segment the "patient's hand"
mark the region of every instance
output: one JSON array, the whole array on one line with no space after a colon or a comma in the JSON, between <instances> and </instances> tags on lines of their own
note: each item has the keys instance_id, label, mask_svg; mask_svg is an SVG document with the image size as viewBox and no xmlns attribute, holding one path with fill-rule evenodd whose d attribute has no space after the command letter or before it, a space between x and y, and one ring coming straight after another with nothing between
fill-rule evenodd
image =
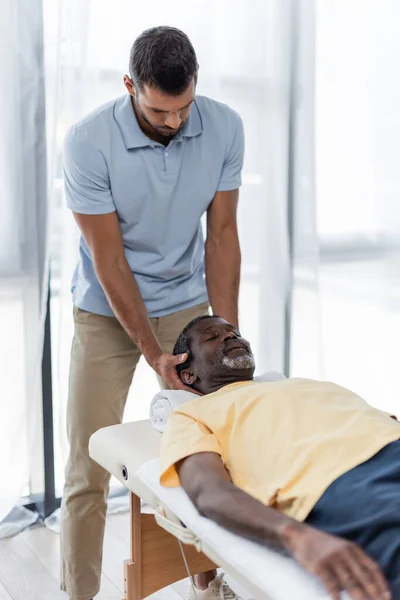
<instances>
[{"instance_id":1,"label":"patient's hand","mask_svg":"<svg viewBox=\"0 0 400 600\"><path fill-rule=\"evenodd\" d=\"M200 452L183 459L177 466L181 485L201 514L213 520L223 527L237 534L271 547L285 548L305 569L319 577L328 590L333 600L339 600L341 591L345 589L353 600L389 600L391 596L384 577L378 565L365 554L358 546L343 539L326 534L306 524L298 522L271 507L267 506L234 485L220 455L215 452Z\"/></svg>"},{"instance_id":2,"label":"patient's hand","mask_svg":"<svg viewBox=\"0 0 400 600\"><path fill-rule=\"evenodd\" d=\"M299 526L288 527L282 536L284 544L291 554L305 569L319 577L326 587L333 600L340 600L340 592L345 589L353 600L369 600L388 599L392 597L380 567L371 559L357 545L340 538L327 534L307 525L299 524Z\"/></svg>"}]
</instances>

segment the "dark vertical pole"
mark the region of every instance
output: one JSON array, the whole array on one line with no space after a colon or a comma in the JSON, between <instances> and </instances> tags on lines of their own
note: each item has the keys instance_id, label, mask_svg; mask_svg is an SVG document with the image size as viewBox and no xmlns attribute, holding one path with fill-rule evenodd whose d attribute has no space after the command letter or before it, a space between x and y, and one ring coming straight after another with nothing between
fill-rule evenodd
<instances>
[{"instance_id":1,"label":"dark vertical pole","mask_svg":"<svg viewBox=\"0 0 400 600\"><path fill-rule=\"evenodd\" d=\"M284 372L287 377L290 377L291 354L292 308L293 280L293 269L294 220L295 170L295 146L296 124L297 86L297 63L299 18L298 9L298 0L293 0L290 4L290 17L291 21L290 26L290 59L289 84L290 88L289 109L288 146L288 182L287 205L287 216L289 263L288 287L286 295L285 314L285 333L284 356Z\"/></svg>"},{"instance_id":2,"label":"dark vertical pole","mask_svg":"<svg viewBox=\"0 0 400 600\"><path fill-rule=\"evenodd\" d=\"M44 492L43 501L38 503L37 507L41 516L45 518L57 508L58 504L55 494L55 474L54 455L53 404L52 381L51 339L51 323L50 300L50 277L49 279L44 339L42 362L42 366L43 430L44 468L44 484L45 488Z\"/></svg>"}]
</instances>

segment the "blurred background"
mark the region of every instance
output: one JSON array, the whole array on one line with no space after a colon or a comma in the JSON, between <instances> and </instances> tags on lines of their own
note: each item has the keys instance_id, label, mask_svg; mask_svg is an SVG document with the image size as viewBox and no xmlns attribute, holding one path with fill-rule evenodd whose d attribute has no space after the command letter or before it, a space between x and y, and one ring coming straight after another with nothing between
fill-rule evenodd
<instances>
[{"instance_id":1,"label":"blurred background","mask_svg":"<svg viewBox=\"0 0 400 600\"><path fill-rule=\"evenodd\" d=\"M65 421L72 322L70 279L77 259L78 233L64 200L62 174L62 142L67 128L94 108L124 92L123 76L127 71L130 46L137 35L150 26L165 24L182 28L193 41L200 66L198 92L228 104L242 115L246 136L246 155L238 219L243 257L240 314L242 334L250 340L255 351L258 374L269 369L283 370L287 375L328 379L349 387L377 407L394 412L399 411L397 371L400 328L400 171L399 167L400 111L400 80L396 75L400 57L400 4L394 0L251 0L204 0L197 2L149 0L138 5L127 0L3 0L0 26L0 522L16 506L26 505L45 518L59 505L68 450ZM126 420L145 419L157 384L150 368L142 360L134 379L126 410Z\"/></svg>"}]
</instances>

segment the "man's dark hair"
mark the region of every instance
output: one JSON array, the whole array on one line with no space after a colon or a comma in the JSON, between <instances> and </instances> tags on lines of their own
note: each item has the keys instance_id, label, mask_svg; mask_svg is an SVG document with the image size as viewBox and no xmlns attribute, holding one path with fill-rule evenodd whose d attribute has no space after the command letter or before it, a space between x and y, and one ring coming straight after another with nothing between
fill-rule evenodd
<instances>
[{"instance_id":1,"label":"man's dark hair","mask_svg":"<svg viewBox=\"0 0 400 600\"><path fill-rule=\"evenodd\" d=\"M173 350L173 355L176 355L186 353L188 354L188 359L183 363L179 364L176 368L179 376L183 370L188 368L190 366L191 358L191 347L190 343L191 341L189 333L193 326L194 326L199 322L205 319L212 318L218 318L218 315L203 315L194 319L187 324L178 337Z\"/></svg>"},{"instance_id":2,"label":"man's dark hair","mask_svg":"<svg viewBox=\"0 0 400 600\"><path fill-rule=\"evenodd\" d=\"M197 81L198 66L195 51L187 35L178 29L166 26L159 26L144 31L135 41L131 49L129 64L130 74L134 85L141 89L146 84L172 95L180 95L186 90L193 79Z\"/></svg>"}]
</instances>

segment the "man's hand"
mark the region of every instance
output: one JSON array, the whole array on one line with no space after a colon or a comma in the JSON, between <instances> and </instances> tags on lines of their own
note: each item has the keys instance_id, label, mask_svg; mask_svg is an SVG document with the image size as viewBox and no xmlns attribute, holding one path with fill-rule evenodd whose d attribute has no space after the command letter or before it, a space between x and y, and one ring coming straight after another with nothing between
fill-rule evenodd
<instances>
[{"instance_id":1,"label":"man's hand","mask_svg":"<svg viewBox=\"0 0 400 600\"><path fill-rule=\"evenodd\" d=\"M165 353L160 355L153 361L151 365L158 374L171 389L188 391L196 394L197 392L191 388L183 384L176 370L176 366L186 361L188 357L187 352L179 355L174 355Z\"/></svg>"},{"instance_id":2,"label":"man's hand","mask_svg":"<svg viewBox=\"0 0 400 600\"><path fill-rule=\"evenodd\" d=\"M383 599L388 600L392 597L380 567L371 559L355 544L343 539L325 533L304 524L290 525L283 530L281 538L285 547L290 553L305 569L318 577L323 583L334 600L340 600L340 594L342 590L346 590L353 600L374 600Z\"/></svg>"}]
</instances>

